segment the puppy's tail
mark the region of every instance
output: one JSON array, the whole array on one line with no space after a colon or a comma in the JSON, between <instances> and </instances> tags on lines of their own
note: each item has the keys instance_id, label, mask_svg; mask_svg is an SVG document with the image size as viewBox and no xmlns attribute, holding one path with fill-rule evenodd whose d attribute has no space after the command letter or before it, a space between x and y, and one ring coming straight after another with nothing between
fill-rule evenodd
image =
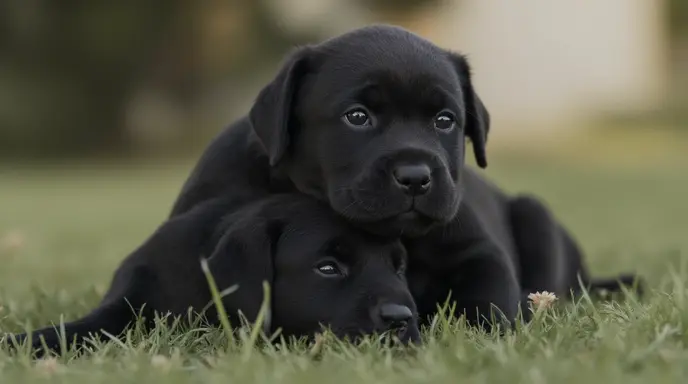
<instances>
[{"instance_id":1,"label":"puppy's tail","mask_svg":"<svg viewBox=\"0 0 688 384\"><path fill-rule=\"evenodd\" d=\"M588 280L585 285L589 293L601 296L604 296L611 293L618 293L627 290L632 293L634 293L641 298L646 293L646 283L641 277L635 274L622 274L612 278L593 278Z\"/></svg>"}]
</instances>

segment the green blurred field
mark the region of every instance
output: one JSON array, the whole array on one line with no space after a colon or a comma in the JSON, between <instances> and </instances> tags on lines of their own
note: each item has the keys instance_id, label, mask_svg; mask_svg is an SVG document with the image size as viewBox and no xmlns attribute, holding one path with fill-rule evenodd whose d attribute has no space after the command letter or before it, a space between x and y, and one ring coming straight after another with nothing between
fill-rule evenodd
<instances>
[{"instance_id":1,"label":"green blurred field","mask_svg":"<svg viewBox=\"0 0 688 384\"><path fill-rule=\"evenodd\" d=\"M637 158L621 150L616 162L593 157L581 162L585 150L595 151L583 145L550 156L501 154L492 158L487 174L510 192L527 191L542 196L583 245L594 274L601 275L635 270L647 277L656 290L645 303L621 304L598 313L591 307L563 314L558 323L551 319L520 335L498 341L461 330L441 333L447 340L435 340L415 357L392 358L388 350L332 352L316 363L297 351L285 356L273 351L241 363L237 355L220 355L218 367L212 370L191 356L212 355L213 349L191 351L182 341L169 373L150 364L150 355L158 353L154 342L133 350L104 351L101 358L77 361L54 374L55 382L144 382L284 382L288 383L351 382L371 383L442 382L511 382L536 383L559 382L683 382L688 376L688 354L684 345L688 328L688 306L684 265L688 259L688 156L679 150L645 163L649 148L639 149ZM68 320L85 312L105 290L119 261L141 243L164 218L194 161L132 163L44 166L0 166L0 307L0 331L15 331L27 325L37 326L58 320L63 313ZM32 368L26 358L9 357L0 352L0 383L41 381L41 369ZM163 350L174 350L174 342Z\"/></svg>"}]
</instances>

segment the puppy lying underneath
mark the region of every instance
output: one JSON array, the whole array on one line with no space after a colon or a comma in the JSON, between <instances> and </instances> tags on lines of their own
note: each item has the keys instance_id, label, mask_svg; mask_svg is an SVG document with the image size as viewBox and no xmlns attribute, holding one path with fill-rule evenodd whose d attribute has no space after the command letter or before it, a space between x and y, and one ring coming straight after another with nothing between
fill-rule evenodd
<instances>
[{"instance_id":1,"label":"puppy lying underneath","mask_svg":"<svg viewBox=\"0 0 688 384\"><path fill-rule=\"evenodd\" d=\"M271 332L281 328L282 334L288 336L311 336L327 325L337 336L355 338L363 334L390 332L404 342L418 342L420 337L414 304L405 279L406 251L399 241L381 239L353 229L325 205L301 195L272 195L227 214L230 204L225 200L210 200L166 222L136 251L125 260L116 272L111 287L98 307L81 319L65 324L67 342L82 344L85 337L102 331L119 336L135 318L134 313L141 313L150 321L155 312L185 315L189 307L198 313L212 301L209 287L200 265L200 256L207 255L209 268L220 291L238 284L238 290L225 296L222 300L232 324L239 325L239 310L249 322L254 322L263 301L263 281L270 282L272 294L270 310L265 330ZM42 350L41 336L50 350L59 351L59 334L52 326L31 333L31 344L35 350ZM204 314L212 324L219 323L214 305ZM22 344L30 335L23 334L13 336Z\"/></svg>"}]
</instances>

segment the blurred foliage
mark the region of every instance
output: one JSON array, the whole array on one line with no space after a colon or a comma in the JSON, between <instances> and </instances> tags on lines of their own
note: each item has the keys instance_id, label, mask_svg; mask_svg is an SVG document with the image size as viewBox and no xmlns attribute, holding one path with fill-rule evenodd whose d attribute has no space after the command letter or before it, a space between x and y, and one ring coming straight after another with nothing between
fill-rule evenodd
<instances>
[{"instance_id":1,"label":"blurred foliage","mask_svg":"<svg viewBox=\"0 0 688 384\"><path fill-rule=\"evenodd\" d=\"M7 156L73 156L119 152L131 146L132 136L127 127L126 117L129 104L138 90L149 89L172 100L175 107L182 110L190 108L205 83L233 76L249 76L258 68L260 63L282 55L291 45L301 41L278 29L265 1L195 2L179 0L144 0L137 2L116 2L94 1L60 2L48 0L2 0L0 4L0 142L0 154ZM234 37L228 45L227 37L216 39L210 47L204 45L209 38L203 33L212 18L224 7L229 19L215 21L221 28L229 28ZM244 19L231 19L234 14L241 15ZM206 54L226 51L228 55Z\"/></svg>"},{"instance_id":2,"label":"blurred foliage","mask_svg":"<svg viewBox=\"0 0 688 384\"><path fill-rule=\"evenodd\" d=\"M394 12L409 13L414 12L423 8L434 6L440 6L445 0L356 0L360 5L375 12L389 12L396 13Z\"/></svg>"},{"instance_id":3,"label":"blurred foliage","mask_svg":"<svg viewBox=\"0 0 688 384\"><path fill-rule=\"evenodd\" d=\"M675 36L688 36L688 1L684 0L668 0L669 5L668 10L669 24L671 33Z\"/></svg>"},{"instance_id":4,"label":"blurred foliage","mask_svg":"<svg viewBox=\"0 0 688 384\"><path fill-rule=\"evenodd\" d=\"M177 0L143 0L136 2L25 0L0 0L0 156L76 156L111 153L123 153L135 147L140 124L131 123L132 108L147 104L139 99L140 94L153 95L154 102L164 102L167 108L162 110L175 125L173 129L160 122L163 130L179 129L182 135L176 139L181 145L199 129L191 115L205 94L219 88L239 88L238 95L243 91L239 86L279 60L294 45L319 39L313 30L299 36L281 27L279 16L273 13L270 0L243 0L200 2ZM357 4L380 14L411 13L440 5L444 0L356 0ZM670 0L670 25L675 36L688 36L688 0ZM231 111L235 104L224 101L227 95L217 97L221 107Z\"/></svg>"},{"instance_id":5,"label":"blurred foliage","mask_svg":"<svg viewBox=\"0 0 688 384\"><path fill-rule=\"evenodd\" d=\"M663 114L662 118L671 122L673 126L683 130L688 130L688 0L668 0L668 12L669 30L671 38L672 84L672 93L671 100L668 104L667 109Z\"/></svg>"},{"instance_id":6,"label":"blurred foliage","mask_svg":"<svg viewBox=\"0 0 688 384\"><path fill-rule=\"evenodd\" d=\"M190 47L179 46L186 32L179 30L179 25L184 24L179 18L184 15L182 1L148 0L140 3L108 2L61 2L33 0L4 0L0 13L0 47L3 53L0 63L0 133L4 151L52 154L68 151L100 150L124 145L125 138L122 132L123 106L133 88L157 58L165 42L175 44L175 49L181 52ZM180 54L168 69L176 72L178 83L184 83L187 63L182 60L186 55ZM176 25L178 36L172 36Z\"/></svg>"}]
</instances>

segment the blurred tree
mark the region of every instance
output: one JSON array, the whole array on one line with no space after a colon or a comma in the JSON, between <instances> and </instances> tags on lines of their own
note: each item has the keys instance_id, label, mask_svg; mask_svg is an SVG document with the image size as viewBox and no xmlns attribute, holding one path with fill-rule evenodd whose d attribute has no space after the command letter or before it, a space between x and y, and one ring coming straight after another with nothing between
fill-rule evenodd
<instances>
[{"instance_id":1,"label":"blurred tree","mask_svg":"<svg viewBox=\"0 0 688 384\"><path fill-rule=\"evenodd\" d=\"M164 42L174 39L175 51L189 50L188 27L179 28L179 22L184 16L184 2L180 0L147 0L139 2L58 2L47 0L4 0L0 5L0 48L3 53L0 59L0 149L4 154L47 155L71 153L100 152L122 147L127 141L122 129L122 110L131 90L158 53ZM179 52L169 66L173 68L189 66L183 59L187 56ZM176 70L177 75L187 73L186 69ZM175 25L178 34L170 33Z\"/></svg>"},{"instance_id":2,"label":"blurred tree","mask_svg":"<svg viewBox=\"0 0 688 384\"><path fill-rule=\"evenodd\" d=\"M221 39L208 49L216 51L224 51L229 54L219 56L215 53L215 59L205 59L202 65L210 66L217 69L203 68L204 82L213 82L227 77L232 78L241 78L264 67L270 67L281 60L285 53L289 51L293 46L316 41L320 37L313 31L309 31L304 34L299 34L285 29L279 21L280 15L275 15L271 0L247 0L230 7L230 12L241 15L227 22L239 23L238 18L244 19L240 22L243 30L235 32L235 37L232 41L231 50L226 46L227 42ZM215 7L208 7L207 12L217 12L224 6L219 5ZM226 67L232 67L229 72Z\"/></svg>"},{"instance_id":3,"label":"blurred tree","mask_svg":"<svg viewBox=\"0 0 688 384\"><path fill-rule=\"evenodd\" d=\"M668 12L670 39L672 50L672 61L673 71L672 75L673 79L672 84L672 100L669 104L668 118L678 127L685 130L688 129L688 0L669 0Z\"/></svg>"},{"instance_id":4,"label":"blurred tree","mask_svg":"<svg viewBox=\"0 0 688 384\"><path fill-rule=\"evenodd\" d=\"M211 48L232 52L213 66L204 61L212 58L201 54L203 26L208 16L200 11L215 7L222 2L197 2L178 0L144 0L137 2L22 0L1 0L0 5L0 132L0 156L70 156L99 155L111 152L119 153L131 147L132 135L127 128L126 111L135 93L142 89L151 89L174 101L174 107L183 109L192 105L199 90L206 83L233 76L249 76L263 63L274 61L290 46L303 40L278 29L265 0L229 1L230 13L243 9L246 20L240 20L243 29L235 32L244 44L228 45L221 41ZM219 24L237 20L230 17Z\"/></svg>"},{"instance_id":5,"label":"blurred tree","mask_svg":"<svg viewBox=\"0 0 688 384\"><path fill-rule=\"evenodd\" d=\"M670 30L675 37L681 36L685 38L688 34L688 1L684 0L669 0L668 14Z\"/></svg>"},{"instance_id":6,"label":"blurred tree","mask_svg":"<svg viewBox=\"0 0 688 384\"><path fill-rule=\"evenodd\" d=\"M412 13L418 11L419 9L434 6L439 6L444 0L356 0L359 4L375 12L388 13Z\"/></svg>"}]
</instances>

